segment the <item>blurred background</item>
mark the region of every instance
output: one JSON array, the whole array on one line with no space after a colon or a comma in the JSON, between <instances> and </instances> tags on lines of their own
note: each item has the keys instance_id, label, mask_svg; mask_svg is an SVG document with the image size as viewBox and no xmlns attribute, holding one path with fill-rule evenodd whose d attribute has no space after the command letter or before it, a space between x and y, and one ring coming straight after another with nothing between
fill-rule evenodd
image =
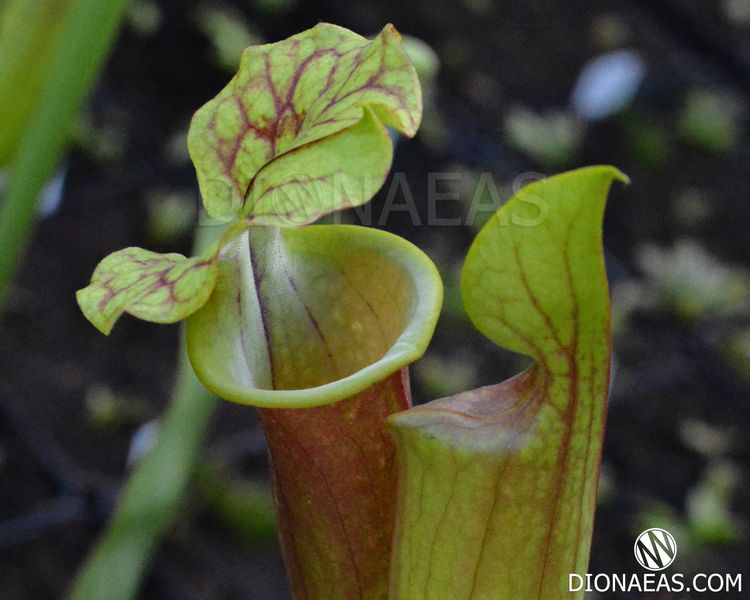
<instances>
[{"instance_id":1,"label":"blurred background","mask_svg":"<svg viewBox=\"0 0 750 600\"><path fill-rule=\"evenodd\" d=\"M411 369L417 403L484 384L493 384L519 371L525 363L477 335L462 312L457 280L464 254L497 197L487 185L488 176L507 199L516 185L579 165L613 163L633 178L612 191L604 233L614 304L615 363L590 573L634 573L634 536L646 527L666 527L679 541L678 570L684 573L741 572L750 564L750 0L133 0L108 20L112 33L96 46L103 62L99 75L86 45L66 63L73 75L53 68L51 88L35 75L61 56L48 51L52 33L67 23L62 11L85 0L0 1L0 240L26 249L8 285L0 318L0 597L2 600L60 599L70 586L109 520L126 479L153 444L162 416L172 400L180 329L124 318L107 339L85 321L75 303L75 291L86 284L103 255L132 244L160 251L188 252L199 211L196 178L184 143L191 114L223 87L236 69L242 47L276 41L326 20L372 36L390 21L403 33L422 80L426 108L421 132L413 140L399 140L392 175L408 185L417 211L383 213L384 190L373 201L374 224L413 240L437 262L446 285L446 305L429 353ZM267 487L265 448L254 410L206 399L184 460L197 462L193 476L169 510L152 510L153 531L174 520L144 566L149 541L129 535L127 520L111 542L124 550L109 574L112 587L98 597L117 598L121 580L132 586L143 576L136 597L147 600L289 599ZM40 89L59 89L90 68L92 88L80 79L80 102L69 102L70 125L58 135L62 150L39 162L31 154L34 123L60 124L47 113L22 114ZM22 219L10 209L13 171L42 174ZM451 173L437 187L450 196L437 204L438 217L463 224L428 225L429 172ZM672 595L607 594L607 598L667 598ZM133 493L148 502L148 484Z\"/></svg>"}]
</instances>

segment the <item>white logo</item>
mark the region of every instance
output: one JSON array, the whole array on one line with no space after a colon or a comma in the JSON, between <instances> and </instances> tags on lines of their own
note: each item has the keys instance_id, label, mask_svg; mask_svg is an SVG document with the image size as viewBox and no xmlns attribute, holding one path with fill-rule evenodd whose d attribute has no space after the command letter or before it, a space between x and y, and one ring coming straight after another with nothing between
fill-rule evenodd
<instances>
[{"instance_id":1,"label":"white logo","mask_svg":"<svg viewBox=\"0 0 750 600\"><path fill-rule=\"evenodd\" d=\"M634 550L635 558L642 567L651 571L660 571L667 568L675 560L677 552L677 545L675 539L670 533L663 529L657 528L653 528L643 531L637 538L634 545Z\"/></svg>"},{"instance_id":2,"label":"white logo","mask_svg":"<svg viewBox=\"0 0 750 600\"><path fill-rule=\"evenodd\" d=\"M598 574L586 573L568 573L568 593L584 592L613 593L620 592L635 593L657 593L663 598L665 592L670 593L697 592L725 593L732 591L743 592L743 573L694 573L690 578L679 572L661 572L674 562L677 554L677 544L675 538L666 530L659 528L651 528L642 532L637 538L634 545L634 552L636 559L641 566L651 572Z\"/></svg>"}]
</instances>

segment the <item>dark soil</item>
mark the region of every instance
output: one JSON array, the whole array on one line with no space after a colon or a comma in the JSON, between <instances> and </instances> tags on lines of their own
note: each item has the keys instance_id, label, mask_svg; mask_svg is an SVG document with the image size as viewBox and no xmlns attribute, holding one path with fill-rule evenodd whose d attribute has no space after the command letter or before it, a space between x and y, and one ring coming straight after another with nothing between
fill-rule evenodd
<instances>
[{"instance_id":1,"label":"dark soil","mask_svg":"<svg viewBox=\"0 0 750 600\"><path fill-rule=\"evenodd\" d=\"M170 396L177 345L177 328L156 326L125 317L106 339L82 318L73 298L104 254L129 245L155 247L145 231L149 193L155 189L186 191L198 200L192 166L165 160L164 148L174 134L185 129L192 113L222 87L230 76L213 64L210 43L196 27L192 1L160 0L162 23L155 35L142 35L126 25L90 100L89 109L95 124L116 123L127 135L123 157L104 164L83 147L74 148L66 158L68 175L61 209L39 223L16 281L9 310L0 321L0 599L37 600L61 597L107 518L125 476L128 447L138 423L161 414ZM502 129L503 114L514 104L537 109L564 108L582 64L606 49L592 32L603 17L617 17L626 31L622 46L639 50L647 65L647 78L628 113L590 126L578 153L565 168L595 163L615 163L633 179L631 187L614 190L605 222L605 239L613 283L640 277L636 254L645 242L667 244L689 235L726 264L747 264L749 252L750 142L745 119L742 140L730 153L710 155L680 142L675 133L676 116L688 90L701 86L728 92L750 106L750 28L729 24L716 2L684 0L459 2L418 0L350 2L313 0L282 14L265 13L252 2L221 3L236 8L266 41L281 39L324 19L369 35L387 22L431 44L442 60L435 98L448 143L435 147L419 137L399 144L393 170L405 172L419 204L423 199L428 171L488 171L506 181L523 172L546 170L509 146ZM735 519L735 540L721 544L697 538L686 572L742 572L750 562L750 545L742 527L750 518L748 386L728 364L717 337L747 326L747 321L687 325L663 311L638 310L616 339L617 366L605 444L604 469L610 489L598 510L590 572L633 573L632 543L644 515L658 505L686 523L687 496L717 459L698 452L679 433L688 417L730 433L735 442L720 458L736 467L740 479L727 504ZM244 543L209 515L189 510L153 561L141 598L172 600L289 598L277 545ZM495 383L517 371L519 362L482 339L459 314L446 310L429 356L481 365L471 384ZM414 241L434 256L446 275L448 296L456 292L451 280L474 234L470 228L413 226L405 214L394 214L385 227ZM106 386L135 401L142 417L107 429L91 425L84 399L93 386ZM668 152L659 164L643 163L628 147L627 114L666 131ZM244 433L257 436L255 412L225 403L209 437L209 449ZM712 205L709 218L687 226L673 208L675 193L690 188L706 191ZM263 453L255 451L237 464L263 471ZM421 401L430 399L429 384L415 376L415 396ZM160 250L190 252L187 236ZM463 213L461 204L446 202L444 217ZM606 598L670 598L666 595L610 595ZM375 198L375 215L384 198Z\"/></svg>"}]
</instances>

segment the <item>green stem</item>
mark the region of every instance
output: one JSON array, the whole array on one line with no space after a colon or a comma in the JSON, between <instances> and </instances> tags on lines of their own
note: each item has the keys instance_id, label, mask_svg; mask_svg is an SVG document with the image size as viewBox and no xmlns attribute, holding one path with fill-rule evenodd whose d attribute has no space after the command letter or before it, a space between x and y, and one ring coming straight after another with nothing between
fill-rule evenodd
<instances>
[{"instance_id":1,"label":"green stem","mask_svg":"<svg viewBox=\"0 0 750 600\"><path fill-rule=\"evenodd\" d=\"M11 166L9 186L4 200L0 206L0 308L5 303L8 292L8 284L14 273L36 218L36 201L42 188L53 172L65 143L69 126L100 68L113 40L127 5L127 0L73 0L63 17L64 21L56 41L39 94Z\"/></svg>"},{"instance_id":2,"label":"green stem","mask_svg":"<svg viewBox=\"0 0 750 600\"><path fill-rule=\"evenodd\" d=\"M157 443L136 469L128 482L121 501L106 531L98 542L79 575L70 595L70 600L127 600L135 597L144 572L160 540L177 517L205 432L218 403L197 381L187 360L185 351L181 351L178 378L173 401L164 418Z\"/></svg>"},{"instance_id":3,"label":"green stem","mask_svg":"<svg viewBox=\"0 0 750 600\"><path fill-rule=\"evenodd\" d=\"M129 600L135 597L145 570L159 542L177 517L191 477L205 432L218 406L218 401L197 380L188 359L184 341L181 341L177 376L172 402L163 419L157 443L137 467L127 483L120 503L109 525L80 572L70 595L70 600ZM195 247L198 252L212 243L221 228L206 228L197 229Z\"/></svg>"}]
</instances>

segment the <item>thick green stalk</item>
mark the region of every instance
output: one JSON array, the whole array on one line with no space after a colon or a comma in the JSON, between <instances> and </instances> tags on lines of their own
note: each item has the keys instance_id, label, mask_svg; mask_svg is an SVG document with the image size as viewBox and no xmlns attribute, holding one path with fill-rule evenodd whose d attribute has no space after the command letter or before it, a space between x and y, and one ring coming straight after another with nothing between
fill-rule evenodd
<instances>
[{"instance_id":1,"label":"thick green stalk","mask_svg":"<svg viewBox=\"0 0 750 600\"><path fill-rule=\"evenodd\" d=\"M63 16L73 0L39 0L32 2L25 0L7 0L1 5L0 14L0 105L3 109L3 126L0 130L0 167L5 166L17 148L42 85L52 54L53 47L63 24Z\"/></svg>"},{"instance_id":2,"label":"thick green stalk","mask_svg":"<svg viewBox=\"0 0 750 600\"><path fill-rule=\"evenodd\" d=\"M9 284L36 218L36 201L42 188L53 172L65 143L70 124L90 87L111 45L127 5L127 0L73 0L62 18L63 22L57 35L35 105L30 113L27 126L10 166L10 178L8 190L0 206L0 307L5 303Z\"/></svg>"},{"instance_id":3,"label":"thick green stalk","mask_svg":"<svg viewBox=\"0 0 750 600\"><path fill-rule=\"evenodd\" d=\"M135 598L145 570L159 542L178 515L205 431L217 407L217 402L196 379L188 362L185 351L181 351L178 378L173 402L164 418L157 443L130 477L120 503L105 533L98 542L79 575L70 595L70 600L128 600Z\"/></svg>"},{"instance_id":4,"label":"thick green stalk","mask_svg":"<svg viewBox=\"0 0 750 600\"><path fill-rule=\"evenodd\" d=\"M121 501L110 523L79 574L70 595L70 600L129 600L135 597L146 567L160 541L176 517L186 492L205 432L218 406L218 401L199 383L188 360L185 345L181 340L177 374L172 403L164 416L157 442L136 468L126 485ZM219 228L204 227L197 230L195 246L198 251L210 246L219 233Z\"/></svg>"}]
</instances>

